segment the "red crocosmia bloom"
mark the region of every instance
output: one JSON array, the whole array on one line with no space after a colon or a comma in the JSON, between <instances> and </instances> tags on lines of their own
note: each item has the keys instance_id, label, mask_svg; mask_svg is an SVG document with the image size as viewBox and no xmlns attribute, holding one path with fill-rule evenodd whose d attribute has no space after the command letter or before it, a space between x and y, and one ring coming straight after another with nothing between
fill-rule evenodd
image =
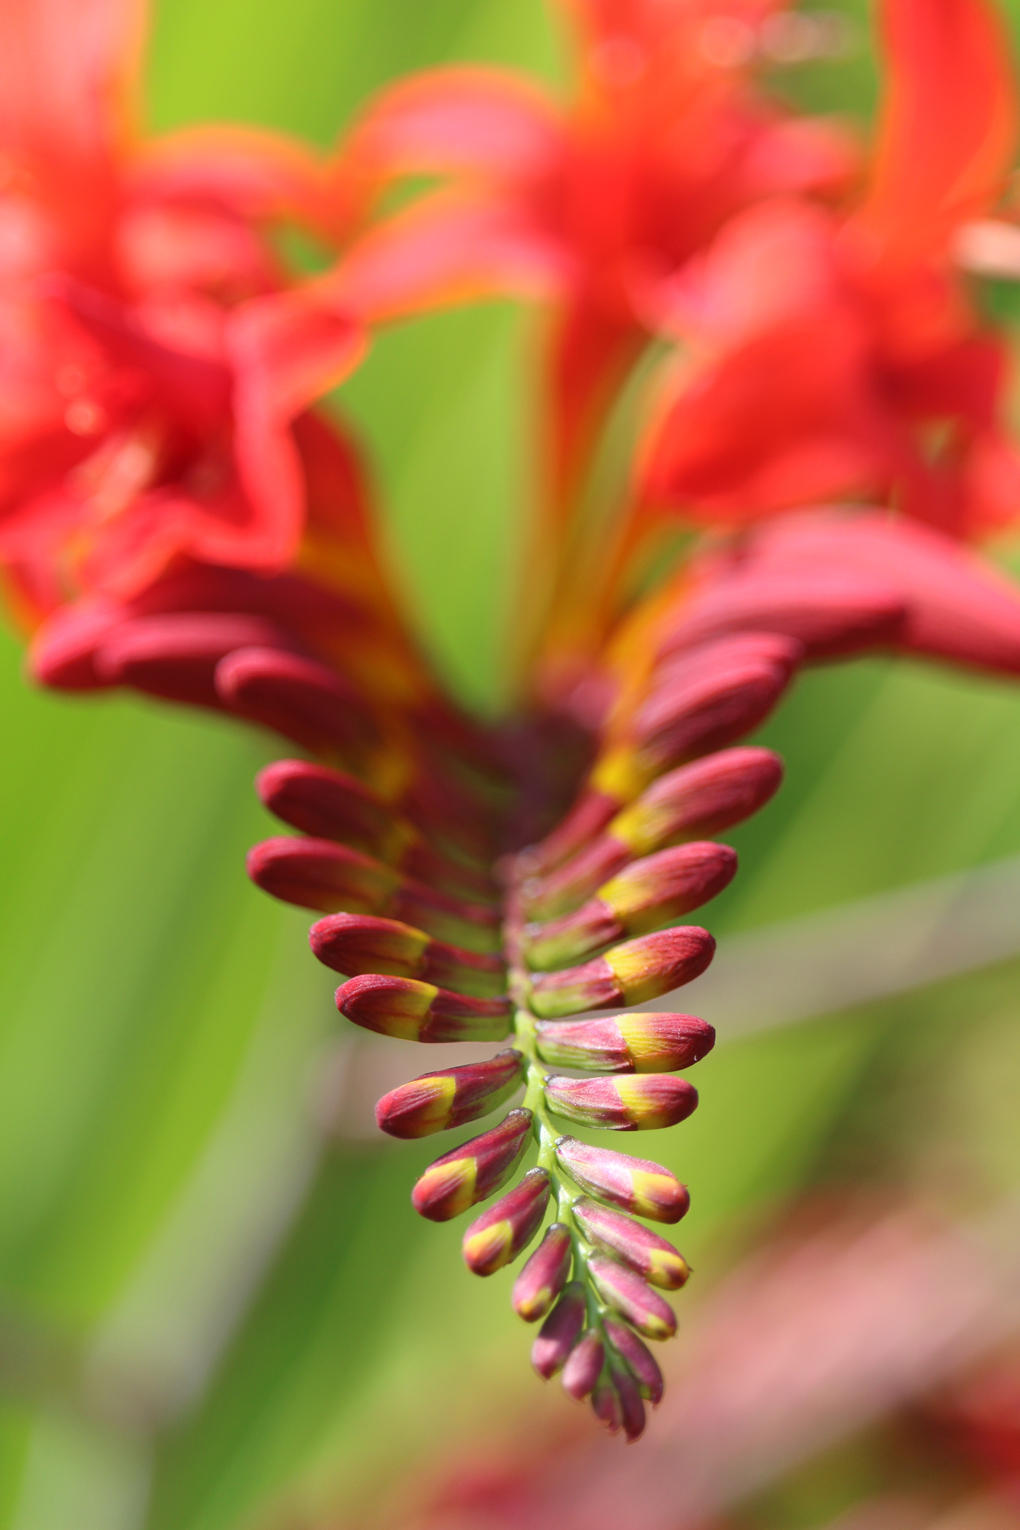
<instances>
[{"instance_id":1,"label":"red crocosmia bloom","mask_svg":"<svg viewBox=\"0 0 1020 1530\"><path fill-rule=\"evenodd\" d=\"M659 292L659 324L690 347L667 381L647 443L641 489L646 511L668 507L698 521L739 523L794 505L858 495L876 497L955 535L979 533L1014 517L1020 486L1020 461L999 428L1007 360L1004 342L981 325L954 261L954 242L962 225L988 211L1003 187L1015 141L1016 96L1007 43L996 15L982 0L950 0L936 7L921 0L884 0L881 16L888 80L868 189L859 206L846 218L786 198L744 212L723 230L707 252Z\"/></svg>"},{"instance_id":2,"label":"red crocosmia bloom","mask_svg":"<svg viewBox=\"0 0 1020 1530\"><path fill-rule=\"evenodd\" d=\"M579 44L579 84L571 104L560 108L530 83L496 70L448 68L411 78L387 90L357 125L342 151L338 174L348 193L366 198L400 176L441 174L448 182L366 236L334 277L333 291L354 306L384 317L422 305L496 291L549 295L556 301L551 364L551 441L556 503L564 514L604 411L647 337L641 295L646 285L681 266L739 209L767 194L844 187L856 159L845 132L819 119L791 119L763 100L750 79L759 26L778 5L772 0L573 0L567 7Z\"/></svg>"},{"instance_id":3,"label":"red crocosmia bloom","mask_svg":"<svg viewBox=\"0 0 1020 1530\"><path fill-rule=\"evenodd\" d=\"M134 107L145 11L135 0L4 0L0 5L0 364L0 558L29 620L79 593L131 596L182 555L254 569L281 568L296 555L304 521L301 433L290 428L307 404L354 364L363 346L359 328L341 315L317 312L282 291L283 275L267 238L270 225L291 216L328 233L323 171L309 150L273 135L237 130L194 130L148 144L135 132Z\"/></svg>"}]
</instances>

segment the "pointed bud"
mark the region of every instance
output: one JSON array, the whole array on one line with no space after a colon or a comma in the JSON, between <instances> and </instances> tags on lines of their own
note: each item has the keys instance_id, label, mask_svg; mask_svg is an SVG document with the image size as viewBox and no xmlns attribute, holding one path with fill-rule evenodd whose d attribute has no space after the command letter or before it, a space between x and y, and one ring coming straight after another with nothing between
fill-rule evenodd
<instances>
[{"instance_id":1,"label":"pointed bud","mask_svg":"<svg viewBox=\"0 0 1020 1530\"><path fill-rule=\"evenodd\" d=\"M547 1230L539 1247L528 1259L514 1285L512 1299L514 1309L525 1322L532 1322L544 1317L566 1283L570 1269L572 1254L572 1239L569 1231L563 1224L553 1223Z\"/></svg>"},{"instance_id":2,"label":"pointed bud","mask_svg":"<svg viewBox=\"0 0 1020 1530\"><path fill-rule=\"evenodd\" d=\"M615 941L635 937L661 928L713 899L730 883L737 869L737 856L731 848L708 841L668 849L635 862L598 889L597 896L578 910L542 925L526 926L523 945L530 967L545 971L582 961Z\"/></svg>"},{"instance_id":3,"label":"pointed bud","mask_svg":"<svg viewBox=\"0 0 1020 1530\"><path fill-rule=\"evenodd\" d=\"M324 964L347 975L385 974L418 978L458 992L482 998L502 996L506 987L504 965L501 958L470 952L431 938L424 932L398 921L369 915L336 914L319 921L311 927L309 938L314 955Z\"/></svg>"},{"instance_id":4,"label":"pointed bud","mask_svg":"<svg viewBox=\"0 0 1020 1530\"><path fill-rule=\"evenodd\" d=\"M661 1341L672 1337L676 1330L676 1319L673 1310L666 1301L650 1288L646 1281L634 1271L610 1258L596 1254L589 1260L588 1268L591 1279L601 1297L646 1337Z\"/></svg>"},{"instance_id":5,"label":"pointed bud","mask_svg":"<svg viewBox=\"0 0 1020 1530\"><path fill-rule=\"evenodd\" d=\"M690 1269L686 1261L669 1242L630 1218L583 1197L575 1203L574 1213L586 1238L600 1248L613 1254L652 1284L667 1290L681 1289L689 1277Z\"/></svg>"},{"instance_id":6,"label":"pointed bud","mask_svg":"<svg viewBox=\"0 0 1020 1530\"><path fill-rule=\"evenodd\" d=\"M567 1285L552 1311L546 1319L532 1347L531 1358L534 1369L543 1379L549 1379L563 1367L583 1328L586 1316L586 1304L583 1286L575 1281Z\"/></svg>"},{"instance_id":7,"label":"pointed bud","mask_svg":"<svg viewBox=\"0 0 1020 1530\"><path fill-rule=\"evenodd\" d=\"M604 1358L604 1348L600 1337L595 1331L588 1331L573 1348L565 1363L561 1379L564 1390L577 1401L582 1401L591 1394L603 1370Z\"/></svg>"},{"instance_id":8,"label":"pointed bud","mask_svg":"<svg viewBox=\"0 0 1020 1530\"><path fill-rule=\"evenodd\" d=\"M555 828L540 844L529 847L521 853L521 865L526 875L533 877L544 876L570 857L576 854L602 831L619 807L619 801L613 796L588 787L583 789L575 804Z\"/></svg>"},{"instance_id":9,"label":"pointed bud","mask_svg":"<svg viewBox=\"0 0 1020 1530\"><path fill-rule=\"evenodd\" d=\"M183 611L135 618L119 624L97 647L93 660L96 675L106 683L129 685L136 689L165 699L220 709L222 703L215 688L214 675L219 662L237 648L253 644L286 647L290 640L282 631L266 619L241 613Z\"/></svg>"},{"instance_id":10,"label":"pointed bud","mask_svg":"<svg viewBox=\"0 0 1020 1530\"><path fill-rule=\"evenodd\" d=\"M669 1170L660 1165L606 1149L590 1146L570 1137L561 1137L556 1144L557 1159L581 1188L590 1194L636 1215L667 1223L675 1223L685 1215L689 1207L689 1196L686 1189Z\"/></svg>"},{"instance_id":11,"label":"pointed bud","mask_svg":"<svg viewBox=\"0 0 1020 1530\"><path fill-rule=\"evenodd\" d=\"M654 1407L662 1398L664 1387L662 1372L650 1351L641 1339L627 1326L607 1316L604 1320L604 1327L607 1338L624 1361L637 1383L643 1398L652 1402Z\"/></svg>"},{"instance_id":12,"label":"pointed bud","mask_svg":"<svg viewBox=\"0 0 1020 1530\"><path fill-rule=\"evenodd\" d=\"M584 965L536 977L532 982L531 1007L540 1018L554 1018L593 1009L634 1005L651 1000L692 980L707 968L715 951L714 937L699 927L681 927L627 941Z\"/></svg>"},{"instance_id":13,"label":"pointed bud","mask_svg":"<svg viewBox=\"0 0 1020 1530\"><path fill-rule=\"evenodd\" d=\"M715 1039L714 1028L696 1017L680 1014L639 1012L609 1018L585 1021L539 1022L536 1027L537 1052L540 1058L550 1065L601 1073L667 1073L692 1066L712 1049Z\"/></svg>"},{"instance_id":14,"label":"pointed bud","mask_svg":"<svg viewBox=\"0 0 1020 1530\"><path fill-rule=\"evenodd\" d=\"M623 1412L621 1402L610 1373L607 1368L599 1377L592 1393L591 1402L592 1409L598 1419L605 1424L611 1433L618 1433L623 1424Z\"/></svg>"},{"instance_id":15,"label":"pointed bud","mask_svg":"<svg viewBox=\"0 0 1020 1530\"><path fill-rule=\"evenodd\" d=\"M551 1183L549 1173L544 1168L534 1168L525 1175L521 1183L487 1210L471 1224L464 1236L462 1247L464 1260L473 1273L484 1276L492 1274L514 1259L531 1242L541 1225L548 1203Z\"/></svg>"},{"instance_id":16,"label":"pointed bud","mask_svg":"<svg viewBox=\"0 0 1020 1530\"><path fill-rule=\"evenodd\" d=\"M634 858L634 853L628 845L604 832L568 860L544 877L531 877L522 884L522 899L527 918L532 921L549 920L581 905Z\"/></svg>"},{"instance_id":17,"label":"pointed bud","mask_svg":"<svg viewBox=\"0 0 1020 1530\"><path fill-rule=\"evenodd\" d=\"M683 840L712 837L757 812L774 794L782 781L782 761L771 751L753 746L722 751L661 776L639 799L613 819L607 831L611 839L628 847L633 855L643 856Z\"/></svg>"},{"instance_id":18,"label":"pointed bud","mask_svg":"<svg viewBox=\"0 0 1020 1530\"><path fill-rule=\"evenodd\" d=\"M645 1430L646 1416L639 1386L626 1365L611 1352L608 1357L608 1370L619 1402L622 1427L629 1442L638 1439Z\"/></svg>"},{"instance_id":19,"label":"pointed bud","mask_svg":"<svg viewBox=\"0 0 1020 1530\"><path fill-rule=\"evenodd\" d=\"M252 646L231 652L215 669L215 689L221 701L231 711L276 732L316 754L359 752L377 742L378 734L365 702L348 680L322 663L302 656L269 648Z\"/></svg>"},{"instance_id":20,"label":"pointed bud","mask_svg":"<svg viewBox=\"0 0 1020 1530\"><path fill-rule=\"evenodd\" d=\"M580 1126L620 1131L660 1129L674 1125L687 1118L698 1105L697 1090L685 1080L666 1074L645 1074L614 1077L577 1079L551 1075L545 1080L544 1091L549 1108L556 1114Z\"/></svg>"},{"instance_id":21,"label":"pointed bud","mask_svg":"<svg viewBox=\"0 0 1020 1530\"><path fill-rule=\"evenodd\" d=\"M500 1125L470 1140L436 1160L418 1180L412 1193L412 1203L419 1214L435 1221L447 1221L500 1189L512 1175L525 1151L532 1124L532 1112L515 1108Z\"/></svg>"},{"instance_id":22,"label":"pointed bud","mask_svg":"<svg viewBox=\"0 0 1020 1530\"><path fill-rule=\"evenodd\" d=\"M351 1022L376 1033L425 1043L502 1041L510 1029L511 1005L507 998L486 999L472 998L421 981L371 973L352 978L336 990L336 1006Z\"/></svg>"},{"instance_id":23,"label":"pointed bud","mask_svg":"<svg viewBox=\"0 0 1020 1530\"><path fill-rule=\"evenodd\" d=\"M525 1059L515 1050L510 1049L487 1061L451 1068L420 1076L382 1096L376 1107L376 1121L381 1129L398 1138L412 1139L464 1125L489 1113L505 1101L519 1085L524 1073Z\"/></svg>"},{"instance_id":24,"label":"pointed bud","mask_svg":"<svg viewBox=\"0 0 1020 1530\"><path fill-rule=\"evenodd\" d=\"M266 808L284 822L314 838L342 842L390 863L417 834L411 826L398 820L391 809L369 788L354 777L321 765L302 760L285 759L272 763L259 772L255 784L260 799Z\"/></svg>"}]
</instances>

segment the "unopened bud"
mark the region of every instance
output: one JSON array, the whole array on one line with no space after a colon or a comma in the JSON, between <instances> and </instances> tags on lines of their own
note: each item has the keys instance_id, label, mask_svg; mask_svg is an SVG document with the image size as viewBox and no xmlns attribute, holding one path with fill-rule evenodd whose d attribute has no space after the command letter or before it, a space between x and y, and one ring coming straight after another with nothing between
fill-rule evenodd
<instances>
[{"instance_id":1,"label":"unopened bud","mask_svg":"<svg viewBox=\"0 0 1020 1530\"><path fill-rule=\"evenodd\" d=\"M673 1310L666 1301L650 1288L646 1281L633 1270L608 1257L595 1255L589 1260L588 1268L591 1279L601 1297L645 1337L661 1341L672 1337L676 1330L676 1319Z\"/></svg>"},{"instance_id":2,"label":"unopened bud","mask_svg":"<svg viewBox=\"0 0 1020 1530\"><path fill-rule=\"evenodd\" d=\"M665 1223L675 1223L685 1215L689 1207L689 1193L670 1171L661 1165L607 1149L591 1146L570 1137L561 1137L556 1144L557 1159L581 1188L591 1195L611 1203L630 1213Z\"/></svg>"},{"instance_id":3,"label":"unopened bud","mask_svg":"<svg viewBox=\"0 0 1020 1530\"><path fill-rule=\"evenodd\" d=\"M551 1065L601 1073L667 1073L692 1066L710 1051L715 1041L715 1029L702 1020L683 1014L638 1012L629 1014L586 1021L539 1022L536 1027L537 1050L541 1059Z\"/></svg>"},{"instance_id":4,"label":"unopened bud","mask_svg":"<svg viewBox=\"0 0 1020 1530\"><path fill-rule=\"evenodd\" d=\"M569 1231L562 1223L553 1223L547 1230L539 1247L528 1259L517 1279L513 1288L512 1301L515 1311L527 1322L533 1322L545 1316L567 1281L572 1257L572 1239Z\"/></svg>"},{"instance_id":5,"label":"unopened bud","mask_svg":"<svg viewBox=\"0 0 1020 1530\"><path fill-rule=\"evenodd\" d=\"M351 979L336 990L336 1006L351 1022L376 1033L425 1043L501 1041L510 1028L511 1005L507 998L481 999L455 993L432 984L412 979L369 973Z\"/></svg>"},{"instance_id":6,"label":"unopened bud","mask_svg":"<svg viewBox=\"0 0 1020 1530\"><path fill-rule=\"evenodd\" d=\"M628 1217L584 1197L575 1202L574 1213L587 1240L619 1258L649 1282L663 1289L672 1290L681 1288L689 1278L690 1270L686 1261L669 1242Z\"/></svg>"},{"instance_id":7,"label":"unopened bud","mask_svg":"<svg viewBox=\"0 0 1020 1530\"><path fill-rule=\"evenodd\" d=\"M592 1392L591 1405L596 1416L614 1434L620 1431L623 1421L623 1412L621 1402L611 1376L607 1368L600 1376Z\"/></svg>"},{"instance_id":8,"label":"unopened bud","mask_svg":"<svg viewBox=\"0 0 1020 1530\"><path fill-rule=\"evenodd\" d=\"M396 817L391 808L370 789L354 777L318 764L302 760L285 759L271 763L256 776L256 790L265 807L282 821L312 837L344 843L391 863L418 834L410 825Z\"/></svg>"},{"instance_id":9,"label":"unopened bud","mask_svg":"<svg viewBox=\"0 0 1020 1530\"><path fill-rule=\"evenodd\" d=\"M491 1274L514 1260L531 1241L541 1225L548 1202L551 1182L548 1172L542 1168L534 1168L525 1175L521 1183L484 1212L468 1228L463 1240L463 1258L473 1273L484 1276Z\"/></svg>"},{"instance_id":10,"label":"unopened bud","mask_svg":"<svg viewBox=\"0 0 1020 1530\"><path fill-rule=\"evenodd\" d=\"M129 685L145 693L180 702L217 708L222 707L213 678L218 662L235 649L257 643L285 647L290 640L276 625L259 616L227 612L179 611L133 618L120 623L98 646L93 661L97 675L103 682Z\"/></svg>"},{"instance_id":11,"label":"unopened bud","mask_svg":"<svg viewBox=\"0 0 1020 1530\"><path fill-rule=\"evenodd\" d=\"M681 767L661 777L634 802L615 817L606 830L610 840L627 847L632 856L644 856L681 841L713 837L757 812L774 794L782 781L782 761L771 751L753 746L722 751Z\"/></svg>"},{"instance_id":12,"label":"unopened bud","mask_svg":"<svg viewBox=\"0 0 1020 1530\"><path fill-rule=\"evenodd\" d=\"M626 1365L610 1352L608 1359L608 1370L619 1402L621 1423L628 1441L634 1441L645 1431L646 1417L640 1388Z\"/></svg>"},{"instance_id":13,"label":"unopened bud","mask_svg":"<svg viewBox=\"0 0 1020 1530\"><path fill-rule=\"evenodd\" d=\"M375 1111L377 1124L390 1135L405 1139L418 1138L469 1123L491 1112L515 1091L523 1075L525 1060L517 1051L510 1049L487 1061L447 1069L423 1075L391 1091L379 1100Z\"/></svg>"},{"instance_id":14,"label":"unopened bud","mask_svg":"<svg viewBox=\"0 0 1020 1530\"><path fill-rule=\"evenodd\" d=\"M687 1118L698 1105L697 1090L685 1080L668 1074L644 1074L609 1077L576 1079L553 1075L545 1080L544 1091L548 1105L554 1113L582 1126L620 1131L660 1129L674 1125Z\"/></svg>"},{"instance_id":15,"label":"unopened bud","mask_svg":"<svg viewBox=\"0 0 1020 1530\"><path fill-rule=\"evenodd\" d=\"M468 951L431 938L426 932L395 920L369 915L335 914L312 925L309 938L313 953L326 965L347 975L384 974L414 978L468 995L485 998L501 996L506 991L505 968L501 958Z\"/></svg>"},{"instance_id":16,"label":"unopened bud","mask_svg":"<svg viewBox=\"0 0 1020 1530\"><path fill-rule=\"evenodd\" d=\"M575 1281L567 1285L552 1311L546 1319L532 1346L531 1359L535 1371L545 1379L549 1379L563 1367L583 1328L586 1316L586 1304L583 1286Z\"/></svg>"},{"instance_id":17,"label":"unopened bud","mask_svg":"<svg viewBox=\"0 0 1020 1530\"><path fill-rule=\"evenodd\" d=\"M420 1214L434 1221L447 1221L500 1189L512 1175L525 1151L533 1117L529 1110L516 1109L511 1111L500 1125L470 1140L436 1160L418 1180L412 1193L412 1204Z\"/></svg>"},{"instance_id":18,"label":"unopened bud","mask_svg":"<svg viewBox=\"0 0 1020 1530\"><path fill-rule=\"evenodd\" d=\"M532 981L531 1008L541 1018L554 1018L593 1009L634 1005L651 1000L692 980L708 967L716 946L713 937L701 927L681 927L627 941L584 965L538 976Z\"/></svg>"},{"instance_id":19,"label":"unopened bud","mask_svg":"<svg viewBox=\"0 0 1020 1530\"><path fill-rule=\"evenodd\" d=\"M232 652L217 665L215 676L216 691L223 703L235 713L275 731L313 753L360 751L375 742L378 735L366 705L354 687L338 673L315 660L270 648L248 647Z\"/></svg>"},{"instance_id":20,"label":"unopened bud","mask_svg":"<svg viewBox=\"0 0 1020 1530\"><path fill-rule=\"evenodd\" d=\"M592 1394L603 1368L604 1360L604 1348L598 1333L589 1330L577 1343L566 1360L561 1379L564 1390L578 1402Z\"/></svg>"},{"instance_id":21,"label":"unopened bud","mask_svg":"<svg viewBox=\"0 0 1020 1530\"><path fill-rule=\"evenodd\" d=\"M656 1405L661 1401L664 1385L661 1369L643 1341L627 1326L607 1316L604 1320L604 1327L607 1338L625 1362L640 1390L642 1397Z\"/></svg>"}]
</instances>

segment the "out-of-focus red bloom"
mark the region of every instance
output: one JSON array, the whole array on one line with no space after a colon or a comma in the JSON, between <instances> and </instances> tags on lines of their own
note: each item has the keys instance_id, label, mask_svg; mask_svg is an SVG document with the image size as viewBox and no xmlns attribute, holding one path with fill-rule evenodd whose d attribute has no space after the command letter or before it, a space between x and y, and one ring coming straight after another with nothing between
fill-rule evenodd
<instances>
[{"instance_id":1,"label":"out-of-focus red bloom","mask_svg":"<svg viewBox=\"0 0 1020 1530\"><path fill-rule=\"evenodd\" d=\"M145 9L135 0L2 0L0 20L0 557L28 620L82 593L132 597L181 556L258 570L278 570L294 560L303 530L306 471L347 480L348 520L360 517L349 447L300 415L306 405L354 364L363 343L357 325L281 292L282 274L267 234L287 217L329 231L324 172L310 151L275 135L239 129L192 130L146 143L134 123Z\"/></svg>"},{"instance_id":2,"label":"out-of-focus red bloom","mask_svg":"<svg viewBox=\"0 0 1020 1530\"><path fill-rule=\"evenodd\" d=\"M724 229L710 249L658 293L659 323L690 348L668 381L646 444L642 486L645 513L666 507L698 522L741 523L791 506L855 496L876 498L957 536L971 536L1015 518L1020 490L1020 459L999 428L1007 362L1005 342L982 326L954 260L954 243L963 224L987 212L1001 192L1015 143L1016 95L1008 45L998 18L984 0L884 0L880 13L888 79L867 192L849 217L784 197L743 212Z\"/></svg>"}]
</instances>

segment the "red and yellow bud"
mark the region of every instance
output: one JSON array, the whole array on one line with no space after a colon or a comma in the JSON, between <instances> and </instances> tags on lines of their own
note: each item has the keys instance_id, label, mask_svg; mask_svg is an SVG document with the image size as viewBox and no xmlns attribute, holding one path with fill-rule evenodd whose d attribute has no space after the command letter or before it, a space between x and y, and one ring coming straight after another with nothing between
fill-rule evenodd
<instances>
[{"instance_id":1,"label":"red and yellow bud","mask_svg":"<svg viewBox=\"0 0 1020 1530\"><path fill-rule=\"evenodd\" d=\"M548 1172L542 1168L534 1168L525 1175L521 1183L476 1219L465 1233L462 1246L465 1262L474 1274L487 1276L513 1261L535 1236L544 1218L549 1198L551 1181Z\"/></svg>"},{"instance_id":2,"label":"red and yellow bud","mask_svg":"<svg viewBox=\"0 0 1020 1530\"><path fill-rule=\"evenodd\" d=\"M523 1077L525 1060L521 1053L510 1049L487 1061L447 1069L423 1075L391 1091L379 1100L375 1114L380 1128L395 1137L411 1139L464 1125L493 1111L514 1092Z\"/></svg>"},{"instance_id":3,"label":"red and yellow bud","mask_svg":"<svg viewBox=\"0 0 1020 1530\"><path fill-rule=\"evenodd\" d=\"M412 1193L412 1204L420 1214L434 1221L444 1221L458 1215L502 1187L514 1172L525 1150L532 1123L531 1111L516 1108L496 1127L470 1140L436 1160L418 1180Z\"/></svg>"},{"instance_id":4,"label":"red and yellow bud","mask_svg":"<svg viewBox=\"0 0 1020 1530\"><path fill-rule=\"evenodd\" d=\"M713 837L758 812L770 799L781 784L783 769L781 759L771 751L754 746L721 751L664 775L609 823L606 836L628 850L631 856L644 856L681 841Z\"/></svg>"},{"instance_id":5,"label":"red and yellow bud","mask_svg":"<svg viewBox=\"0 0 1020 1530\"><path fill-rule=\"evenodd\" d=\"M604 1363L604 1347L601 1339L595 1331L588 1331L573 1348L564 1365L561 1381L565 1391L578 1402L591 1395L602 1372Z\"/></svg>"},{"instance_id":6,"label":"red and yellow bud","mask_svg":"<svg viewBox=\"0 0 1020 1530\"><path fill-rule=\"evenodd\" d=\"M575 1281L567 1285L552 1311L546 1319L532 1346L531 1359L535 1371L545 1379L549 1379L563 1367L584 1326L586 1315L585 1291L579 1282Z\"/></svg>"},{"instance_id":7,"label":"red and yellow bud","mask_svg":"<svg viewBox=\"0 0 1020 1530\"><path fill-rule=\"evenodd\" d=\"M584 960L613 942L649 933L705 904L726 888L737 870L737 856L730 847L709 842L699 842L665 850L633 863L598 889L597 896L578 910L541 925L527 926L522 944L530 967L546 971Z\"/></svg>"},{"instance_id":8,"label":"red and yellow bud","mask_svg":"<svg viewBox=\"0 0 1020 1530\"><path fill-rule=\"evenodd\" d=\"M507 998L485 999L471 998L418 980L370 973L350 979L336 990L336 1006L346 1018L365 1029L400 1039L429 1043L461 1041L483 1042L504 1040L510 1027L511 1005Z\"/></svg>"},{"instance_id":9,"label":"red and yellow bud","mask_svg":"<svg viewBox=\"0 0 1020 1530\"><path fill-rule=\"evenodd\" d=\"M562 1223L553 1223L547 1230L537 1250L530 1256L516 1280L512 1295L512 1304L518 1315L527 1322L533 1322L545 1316L564 1287L570 1270L572 1254L572 1239L569 1231Z\"/></svg>"},{"instance_id":10,"label":"red and yellow bud","mask_svg":"<svg viewBox=\"0 0 1020 1530\"><path fill-rule=\"evenodd\" d=\"M673 1337L676 1330L676 1318L673 1310L665 1300L652 1290L644 1279L633 1270L606 1256L595 1254L588 1262L589 1275L599 1295L645 1337L660 1341Z\"/></svg>"},{"instance_id":11,"label":"red and yellow bud","mask_svg":"<svg viewBox=\"0 0 1020 1530\"><path fill-rule=\"evenodd\" d=\"M660 1129L674 1125L687 1118L697 1106L698 1096L694 1087L685 1080L668 1074L625 1075L627 1076L577 1079L554 1075L547 1078L544 1087L546 1102L554 1113L582 1126L619 1131Z\"/></svg>"},{"instance_id":12,"label":"red and yellow bud","mask_svg":"<svg viewBox=\"0 0 1020 1530\"><path fill-rule=\"evenodd\" d=\"M607 1357L609 1375L618 1400L620 1421L628 1441L637 1440L645 1430L646 1417L640 1388L627 1366L610 1351Z\"/></svg>"},{"instance_id":13,"label":"red and yellow bud","mask_svg":"<svg viewBox=\"0 0 1020 1530\"><path fill-rule=\"evenodd\" d=\"M575 1204L573 1210L583 1233L590 1242L620 1259L653 1285L669 1290L680 1289L690 1276L690 1267L672 1244L630 1218L586 1198L581 1198Z\"/></svg>"},{"instance_id":14,"label":"red and yellow bud","mask_svg":"<svg viewBox=\"0 0 1020 1530\"><path fill-rule=\"evenodd\" d=\"M275 731L313 753L359 753L379 738L367 706L353 686L332 668L298 654L265 647L248 647L230 653L218 664L215 674L216 692L225 706L235 713Z\"/></svg>"},{"instance_id":15,"label":"red and yellow bud","mask_svg":"<svg viewBox=\"0 0 1020 1530\"><path fill-rule=\"evenodd\" d=\"M665 1223L677 1223L689 1209L688 1191L668 1169L656 1163L583 1143L571 1137L561 1137L556 1144L556 1158L580 1187L588 1193L633 1214Z\"/></svg>"},{"instance_id":16,"label":"red and yellow bud","mask_svg":"<svg viewBox=\"0 0 1020 1530\"><path fill-rule=\"evenodd\" d=\"M607 1338L624 1362L637 1383L642 1397L656 1405L661 1401L664 1389L664 1382L661 1370L645 1344L629 1327L607 1316L604 1320L604 1328Z\"/></svg>"},{"instance_id":17,"label":"red and yellow bud","mask_svg":"<svg viewBox=\"0 0 1020 1530\"><path fill-rule=\"evenodd\" d=\"M593 1009L634 1005L651 1000L692 980L708 967L715 949L714 937L699 927L681 927L627 941L586 964L534 978L530 998L532 1010L541 1018L554 1018Z\"/></svg>"},{"instance_id":18,"label":"red and yellow bud","mask_svg":"<svg viewBox=\"0 0 1020 1530\"><path fill-rule=\"evenodd\" d=\"M712 1049L715 1039L714 1028L702 1020L684 1014L639 1012L609 1018L586 1021L539 1022L536 1027L537 1052L541 1059L550 1065L601 1073L667 1073L692 1066Z\"/></svg>"},{"instance_id":19,"label":"red and yellow bud","mask_svg":"<svg viewBox=\"0 0 1020 1530\"><path fill-rule=\"evenodd\" d=\"M324 918L313 925L308 938L315 956L324 964L347 975L384 974L417 979L472 996L485 998L501 996L506 991L505 966L499 957L468 951L431 938L427 933L399 921L373 916L341 913Z\"/></svg>"}]
</instances>

